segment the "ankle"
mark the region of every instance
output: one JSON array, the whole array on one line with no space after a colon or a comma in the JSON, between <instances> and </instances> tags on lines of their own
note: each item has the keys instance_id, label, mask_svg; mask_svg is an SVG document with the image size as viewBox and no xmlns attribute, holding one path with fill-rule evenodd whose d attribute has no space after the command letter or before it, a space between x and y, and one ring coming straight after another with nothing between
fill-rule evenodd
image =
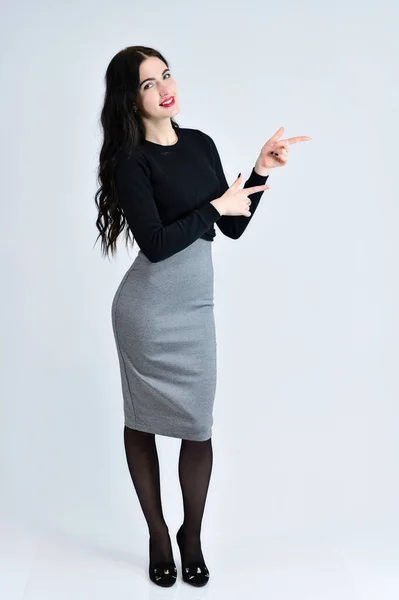
<instances>
[{"instance_id":1,"label":"ankle","mask_svg":"<svg viewBox=\"0 0 399 600\"><path fill-rule=\"evenodd\" d=\"M180 535L185 537L183 538L188 539L199 539L201 536L201 530L197 528L192 528L188 527L183 523L180 528L179 531Z\"/></svg>"},{"instance_id":2,"label":"ankle","mask_svg":"<svg viewBox=\"0 0 399 600\"><path fill-rule=\"evenodd\" d=\"M171 541L169 537L166 540L165 536L163 539L158 538L154 538L150 536L149 539L149 543L150 563L153 564L160 562L174 562L173 557L173 551Z\"/></svg>"},{"instance_id":3,"label":"ankle","mask_svg":"<svg viewBox=\"0 0 399 600\"><path fill-rule=\"evenodd\" d=\"M169 536L169 530L167 525L159 527L160 526L153 528L149 528L149 536L153 539L164 539L164 538Z\"/></svg>"}]
</instances>

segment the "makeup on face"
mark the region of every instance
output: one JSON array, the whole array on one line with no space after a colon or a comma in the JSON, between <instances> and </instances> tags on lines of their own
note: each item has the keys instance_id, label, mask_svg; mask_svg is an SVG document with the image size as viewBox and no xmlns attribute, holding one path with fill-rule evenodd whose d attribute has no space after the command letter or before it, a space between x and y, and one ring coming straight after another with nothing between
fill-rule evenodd
<instances>
[{"instance_id":1,"label":"makeup on face","mask_svg":"<svg viewBox=\"0 0 399 600\"><path fill-rule=\"evenodd\" d=\"M175 100L174 96L170 96L166 99L159 105L164 108L168 108L175 105Z\"/></svg>"},{"instance_id":2,"label":"makeup on face","mask_svg":"<svg viewBox=\"0 0 399 600\"><path fill-rule=\"evenodd\" d=\"M144 113L152 114L160 108L164 111L169 111L170 115L174 114L178 106L178 101L175 82L169 68L157 60L150 58L141 69L141 76L144 77L139 84L139 102Z\"/></svg>"}]
</instances>

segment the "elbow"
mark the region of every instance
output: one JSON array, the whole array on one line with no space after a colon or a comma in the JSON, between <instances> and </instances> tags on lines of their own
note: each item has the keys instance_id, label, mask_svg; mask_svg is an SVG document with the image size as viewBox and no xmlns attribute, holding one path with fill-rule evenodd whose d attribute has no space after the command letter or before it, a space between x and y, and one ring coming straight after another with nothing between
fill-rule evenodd
<instances>
[{"instance_id":1,"label":"elbow","mask_svg":"<svg viewBox=\"0 0 399 600\"><path fill-rule=\"evenodd\" d=\"M143 254L147 257L149 261L153 263L157 263L162 261L168 258L176 252L173 248L171 244L165 243L168 241L163 238L158 236L148 236L146 239L142 240L142 245L139 244Z\"/></svg>"},{"instance_id":2,"label":"elbow","mask_svg":"<svg viewBox=\"0 0 399 600\"><path fill-rule=\"evenodd\" d=\"M143 250L143 253L146 257L151 263L156 263L163 259L155 253L147 250Z\"/></svg>"},{"instance_id":3,"label":"elbow","mask_svg":"<svg viewBox=\"0 0 399 600\"><path fill-rule=\"evenodd\" d=\"M234 229L230 227L221 227L218 223L218 226L221 232L227 237L234 240L239 238L241 234L242 233L239 233Z\"/></svg>"},{"instance_id":4,"label":"elbow","mask_svg":"<svg viewBox=\"0 0 399 600\"><path fill-rule=\"evenodd\" d=\"M162 260L161 252L157 245L153 244L147 239L137 240L136 236L136 240L140 249L142 253L151 263L156 263Z\"/></svg>"},{"instance_id":5,"label":"elbow","mask_svg":"<svg viewBox=\"0 0 399 600\"><path fill-rule=\"evenodd\" d=\"M162 254L162 252L153 247L143 247L145 248L141 248L142 252L151 263L157 263L163 260L168 257Z\"/></svg>"},{"instance_id":6,"label":"elbow","mask_svg":"<svg viewBox=\"0 0 399 600\"><path fill-rule=\"evenodd\" d=\"M241 237L242 233L241 231L236 231L232 230L234 231L229 232L229 237L234 240L238 240Z\"/></svg>"}]
</instances>

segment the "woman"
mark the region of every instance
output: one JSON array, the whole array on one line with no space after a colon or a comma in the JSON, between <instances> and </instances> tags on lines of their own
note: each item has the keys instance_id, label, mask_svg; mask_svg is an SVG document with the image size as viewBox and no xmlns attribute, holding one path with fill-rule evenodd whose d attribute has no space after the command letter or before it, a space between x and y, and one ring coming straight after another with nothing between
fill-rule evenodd
<instances>
[{"instance_id":1,"label":"woman","mask_svg":"<svg viewBox=\"0 0 399 600\"><path fill-rule=\"evenodd\" d=\"M134 486L149 529L149 577L158 586L172 586L177 575L168 528L162 512L158 458L154 434L182 439L179 460L179 479L183 495L184 521L176 535L181 555L184 581L196 586L206 585L210 578L201 549L200 532L213 461L211 435L213 420L212 412L216 387L216 344L213 296L212 242L215 236L215 224L228 237L236 239L242 235L254 214L264 190L270 188L265 184L271 168L285 164L290 143L310 139L305 137L280 140L282 128L264 145L244 189L240 189L241 174L230 188L225 178L219 155L212 138L199 130L179 127L172 117L180 112L176 85L166 60L157 50L141 46L127 47L113 57L106 71L106 94L101 116L104 138L100 154L99 177L100 187L95 197L99 215L96 223L104 254L116 253L116 239L126 226L126 245L132 235L139 247L138 255L124 276L115 294L112 306L112 322L120 367L124 409L124 440L127 462Z\"/></svg>"}]
</instances>

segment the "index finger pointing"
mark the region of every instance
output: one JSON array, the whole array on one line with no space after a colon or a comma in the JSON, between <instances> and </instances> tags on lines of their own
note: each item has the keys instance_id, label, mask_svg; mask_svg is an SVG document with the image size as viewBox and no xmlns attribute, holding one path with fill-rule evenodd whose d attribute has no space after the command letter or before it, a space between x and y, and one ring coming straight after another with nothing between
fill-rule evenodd
<instances>
[{"instance_id":1,"label":"index finger pointing","mask_svg":"<svg viewBox=\"0 0 399 600\"><path fill-rule=\"evenodd\" d=\"M239 191L246 192L244 193L248 196L255 193L269 189L271 186L267 184L262 184L264 185L260 185L247 188L243 188L243 189Z\"/></svg>"},{"instance_id":2,"label":"index finger pointing","mask_svg":"<svg viewBox=\"0 0 399 600\"><path fill-rule=\"evenodd\" d=\"M312 139L311 137L305 136L298 136L290 138L287 141L291 144L297 143L299 142L308 141Z\"/></svg>"}]
</instances>

